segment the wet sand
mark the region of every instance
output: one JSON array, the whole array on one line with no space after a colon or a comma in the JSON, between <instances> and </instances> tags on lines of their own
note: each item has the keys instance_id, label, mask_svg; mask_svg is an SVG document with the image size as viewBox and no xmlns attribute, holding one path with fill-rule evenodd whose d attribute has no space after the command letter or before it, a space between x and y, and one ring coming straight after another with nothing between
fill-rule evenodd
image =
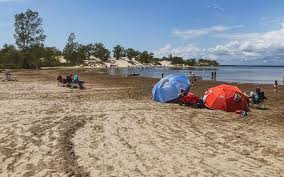
<instances>
[{"instance_id":1,"label":"wet sand","mask_svg":"<svg viewBox=\"0 0 284 177\"><path fill-rule=\"evenodd\" d=\"M194 109L174 104L161 104L151 101L151 90L157 79L134 77L112 76L99 72L80 72L81 79L85 80L87 89L82 91L57 86L56 78L58 74L65 74L71 71L54 70L24 71L16 71L19 81L15 82L1 82L0 89L0 176L241 176L283 176L284 172L284 89L280 88L279 93L273 93L271 85L264 85L263 89L268 99L265 106L267 110L251 110L248 117L241 117L233 113L203 109ZM202 81L197 83L191 88L195 94L202 95L207 88L220 84L220 82ZM252 84L237 84L244 91L253 90L256 86Z\"/></svg>"}]
</instances>

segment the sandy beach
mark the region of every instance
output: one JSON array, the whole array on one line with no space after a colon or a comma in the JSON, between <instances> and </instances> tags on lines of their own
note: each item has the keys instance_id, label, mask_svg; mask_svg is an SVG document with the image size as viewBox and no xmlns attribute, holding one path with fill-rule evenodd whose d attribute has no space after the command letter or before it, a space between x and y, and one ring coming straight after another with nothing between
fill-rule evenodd
<instances>
[{"instance_id":1,"label":"sandy beach","mask_svg":"<svg viewBox=\"0 0 284 177\"><path fill-rule=\"evenodd\" d=\"M0 176L36 176L40 177L49 176L154 176L232 176L236 177L255 176L279 177L284 175L284 89L280 88L278 93L273 93L272 85L262 85L267 97L264 110L252 110L246 118L236 114L204 109L195 109L175 104L159 104L151 100L151 87L158 81L155 79L138 77L112 76L98 71L92 72L78 71L81 79L85 81L86 90L71 89L57 86L56 78L58 74L65 75L73 70L56 70L22 70L13 72L18 76L19 81L13 82L1 82L0 89ZM193 92L201 96L207 88L220 84L220 82L208 81L199 81L192 88ZM250 84L237 84L244 91L254 90L256 85Z\"/></svg>"}]
</instances>

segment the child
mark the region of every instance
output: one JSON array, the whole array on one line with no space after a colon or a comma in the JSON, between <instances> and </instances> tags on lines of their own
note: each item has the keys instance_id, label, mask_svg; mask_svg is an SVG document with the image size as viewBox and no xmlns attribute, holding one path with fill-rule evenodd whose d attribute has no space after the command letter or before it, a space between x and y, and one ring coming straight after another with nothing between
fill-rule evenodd
<instances>
[{"instance_id":1,"label":"child","mask_svg":"<svg viewBox=\"0 0 284 177\"><path fill-rule=\"evenodd\" d=\"M276 79L273 86L274 90L274 92L277 92L278 87L278 83Z\"/></svg>"}]
</instances>

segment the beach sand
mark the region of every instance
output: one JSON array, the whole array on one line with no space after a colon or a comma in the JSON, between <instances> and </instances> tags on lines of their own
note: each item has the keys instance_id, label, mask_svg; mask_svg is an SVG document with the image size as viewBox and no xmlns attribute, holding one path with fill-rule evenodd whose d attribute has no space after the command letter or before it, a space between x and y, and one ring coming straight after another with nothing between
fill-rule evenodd
<instances>
[{"instance_id":1,"label":"beach sand","mask_svg":"<svg viewBox=\"0 0 284 177\"><path fill-rule=\"evenodd\" d=\"M272 85L264 85L263 88L268 98L266 102L266 110L252 110L246 118L236 114L204 109L194 109L174 104L159 104L151 100L151 88L157 81L156 79L137 77L111 76L101 71L88 72L78 71L81 79L86 81L86 90L71 89L57 86L56 78L58 74L65 74L72 71L60 70L22 70L16 72L19 82L1 82L0 89L0 176L124 176L232 176L236 177L253 176L284 176L284 89L280 88L278 93L273 93ZM221 82L201 81L194 84L192 91L201 96L207 88L220 84ZM244 91L253 90L256 86L252 84L237 84Z\"/></svg>"}]
</instances>

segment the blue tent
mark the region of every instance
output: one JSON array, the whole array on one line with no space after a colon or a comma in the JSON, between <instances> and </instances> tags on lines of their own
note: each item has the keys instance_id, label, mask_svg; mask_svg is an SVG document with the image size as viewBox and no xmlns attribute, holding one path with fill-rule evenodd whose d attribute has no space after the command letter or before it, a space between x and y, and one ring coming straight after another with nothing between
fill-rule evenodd
<instances>
[{"instance_id":1,"label":"blue tent","mask_svg":"<svg viewBox=\"0 0 284 177\"><path fill-rule=\"evenodd\" d=\"M165 103L172 102L176 102L179 97L179 96L181 89L186 90L186 92L188 92L190 88L190 83L186 75L170 75L162 79L153 87L152 94L153 100L159 102Z\"/></svg>"}]
</instances>

